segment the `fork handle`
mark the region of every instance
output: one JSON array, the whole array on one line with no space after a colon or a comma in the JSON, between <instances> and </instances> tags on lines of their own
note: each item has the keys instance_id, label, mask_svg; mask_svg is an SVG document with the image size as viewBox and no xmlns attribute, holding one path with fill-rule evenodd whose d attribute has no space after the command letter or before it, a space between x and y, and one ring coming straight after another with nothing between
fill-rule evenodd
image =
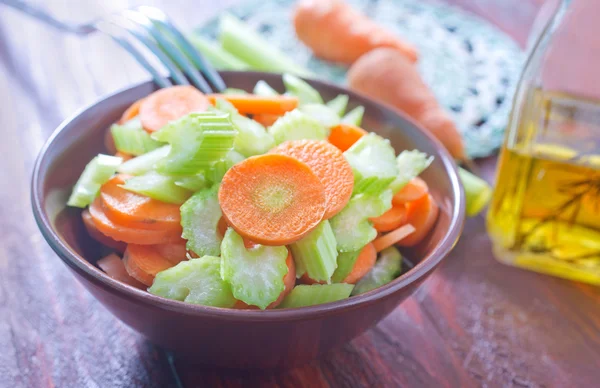
<instances>
[{"instance_id":1,"label":"fork handle","mask_svg":"<svg viewBox=\"0 0 600 388\"><path fill-rule=\"evenodd\" d=\"M33 6L21 0L0 0L0 4L3 4L18 10L53 27L65 32L80 34L86 34L95 31L95 28L91 25L73 25L62 22L51 15L47 12L39 8Z\"/></svg>"}]
</instances>

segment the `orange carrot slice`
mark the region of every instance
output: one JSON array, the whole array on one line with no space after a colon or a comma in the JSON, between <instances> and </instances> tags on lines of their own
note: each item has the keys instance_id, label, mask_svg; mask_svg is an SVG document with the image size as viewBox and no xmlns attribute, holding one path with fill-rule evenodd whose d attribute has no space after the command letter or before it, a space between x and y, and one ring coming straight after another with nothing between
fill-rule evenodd
<instances>
[{"instance_id":1,"label":"orange carrot slice","mask_svg":"<svg viewBox=\"0 0 600 388\"><path fill-rule=\"evenodd\" d=\"M145 288L143 284L134 278L129 275L120 257L113 253L97 261L97 265L109 276L114 279L123 283L128 284L137 288Z\"/></svg>"},{"instance_id":2,"label":"orange carrot slice","mask_svg":"<svg viewBox=\"0 0 600 388\"><path fill-rule=\"evenodd\" d=\"M124 184L128 176L120 174L113 177L101 187L100 196L102 198L107 216L116 223L125 227L142 229L159 230L169 230L176 234L181 234L182 229L180 223L180 211L178 205L162 202L140 194L134 193L119 186Z\"/></svg>"},{"instance_id":3,"label":"orange carrot slice","mask_svg":"<svg viewBox=\"0 0 600 388\"><path fill-rule=\"evenodd\" d=\"M300 239L317 226L322 219L326 209L325 191L319 179L306 164L290 156L275 154L267 154L248 158L229 169L223 178L218 193L219 202L224 216L228 224L242 236L259 244L280 246L290 244Z\"/></svg>"},{"instance_id":4,"label":"orange carrot slice","mask_svg":"<svg viewBox=\"0 0 600 388\"><path fill-rule=\"evenodd\" d=\"M286 259L286 263L288 267L288 271L283 279L285 287L283 292L279 296L276 300L267 306L266 309L272 309L278 306L283 300L291 291L294 288L296 280L296 274L295 263L291 254L288 250L288 255ZM238 300L233 308L238 309L259 309L259 307L255 306L248 305L243 302Z\"/></svg>"},{"instance_id":5,"label":"orange carrot slice","mask_svg":"<svg viewBox=\"0 0 600 388\"><path fill-rule=\"evenodd\" d=\"M115 240L133 244L140 244L149 245L156 244L177 243L182 241L180 234L175 233L171 230L159 230L137 229L118 225L106 215L102 201L99 196L89 207L89 212L97 230L103 234Z\"/></svg>"},{"instance_id":6,"label":"orange carrot slice","mask_svg":"<svg viewBox=\"0 0 600 388\"><path fill-rule=\"evenodd\" d=\"M339 149L344 152L348 149L363 136L367 134L367 131L359 127L349 124L341 123L331 128L330 134L328 138L328 141Z\"/></svg>"},{"instance_id":7,"label":"orange carrot slice","mask_svg":"<svg viewBox=\"0 0 600 388\"><path fill-rule=\"evenodd\" d=\"M332 217L344 208L350 199L353 190L354 182L354 177L352 168L339 149L325 141L311 140L298 140L294 141L287 141L272 149L270 153L280 154L290 156L306 163L320 180L325 191L327 209L323 218L328 219Z\"/></svg>"},{"instance_id":8,"label":"orange carrot slice","mask_svg":"<svg viewBox=\"0 0 600 388\"><path fill-rule=\"evenodd\" d=\"M426 182L419 177L415 177L405 186L397 193L393 196L392 202L394 205L398 205L417 200L425 196L428 192L428 186Z\"/></svg>"},{"instance_id":9,"label":"orange carrot slice","mask_svg":"<svg viewBox=\"0 0 600 388\"><path fill-rule=\"evenodd\" d=\"M272 96L261 96L249 94L241 94L237 95L233 94L212 94L206 96L214 106L217 98L221 98L231 103L242 114L262 114L281 115L296 108L298 105L298 101L297 97L280 95Z\"/></svg>"},{"instance_id":10,"label":"orange carrot slice","mask_svg":"<svg viewBox=\"0 0 600 388\"><path fill-rule=\"evenodd\" d=\"M273 125L281 116L282 115L268 114L257 114L253 116L254 120L266 127Z\"/></svg>"},{"instance_id":11,"label":"orange carrot slice","mask_svg":"<svg viewBox=\"0 0 600 388\"><path fill-rule=\"evenodd\" d=\"M373 243L369 243L362 249L351 271L342 282L343 283L355 284L359 280L369 272L373 267L376 261L377 257L377 252Z\"/></svg>"},{"instance_id":12,"label":"orange carrot slice","mask_svg":"<svg viewBox=\"0 0 600 388\"><path fill-rule=\"evenodd\" d=\"M141 105L144 100L144 98L142 98L133 103L130 107L128 107L122 115L118 122L118 124L122 124L130 120L139 115Z\"/></svg>"},{"instance_id":13,"label":"orange carrot slice","mask_svg":"<svg viewBox=\"0 0 600 388\"><path fill-rule=\"evenodd\" d=\"M123 263L129 275L137 280L147 286L151 286L156 274L162 271L172 267L176 264L160 255L157 251L154 246L148 245L143 245L129 244L124 254Z\"/></svg>"},{"instance_id":14,"label":"orange carrot slice","mask_svg":"<svg viewBox=\"0 0 600 388\"><path fill-rule=\"evenodd\" d=\"M185 241L180 243L163 244L152 246L155 251L161 256L174 264L176 264L187 259L187 253Z\"/></svg>"},{"instance_id":15,"label":"orange carrot slice","mask_svg":"<svg viewBox=\"0 0 600 388\"><path fill-rule=\"evenodd\" d=\"M415 232L398 243L401 246L413 246L421 242L430 231L434 225L439 213L439 207L436 202L430 194L429 194L417 200L407 204L407 222L415 227Z\"/></svg>"},{"instance_id":16,"label":"orange carrot slice","mask_svg":"<svg viewBox=\"0 0 600 388\"><path fill-rule=\"evenodd\" d=\"M117 252L122 253L126 250L126 244L120 241L117 241L105 235L98 230L90 214L89 210L86 209L81 213L84 225L89 235L95 240L108 247L116 250Z\"/></svg>"},{"instance_id":17,"label":"orange carrot slice","mask_svg":"<svg viewBox=\"0 0 600 388\"><path fill-rule=\"evenodd\" d=\"M410 224L406 224L397 229L385 234L380 237L376 238L372 243L378 253L385 249L393 245L401 242L413 233L415 232L415 228Z\"/></svg>"},{"instance_id":18,"label":"orange carrot slice","mask_svg":"<svg viewBox=\"0 0 600 388\"><path fill-rule=\"evenodd\" d=\"M152 132L160 130L163 126L174 120L193 112L202 112L206 110L210 104L205 95L195 88L191 86L173 86L175 87L163 88L153 93L144 99L139 108L139 115L142 125L147 131Z\"/></svg>"},{"instance_id":19,"label":"orange carrot slice","mask_svg":"<svg viewBox=\"0 0 600 388\"><path fill-rule=\"evenodd\" d=\"M373 223L373 227L379 232L387 232L398 228L406 223L407 217L407 210L405 204L398 204L400 205L395 205L389 210L382 215L378 217L372 218L369 220Z\"/></svg>"}]
</instances>

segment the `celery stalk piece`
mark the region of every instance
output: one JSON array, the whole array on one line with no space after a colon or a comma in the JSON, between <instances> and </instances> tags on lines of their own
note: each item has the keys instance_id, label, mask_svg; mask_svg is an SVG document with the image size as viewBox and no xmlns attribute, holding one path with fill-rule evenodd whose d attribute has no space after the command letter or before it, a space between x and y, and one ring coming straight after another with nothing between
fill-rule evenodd
<instances>
[{"instance_id":1,"label":"celery stalk piece","mask_svg":"<svg viewBox=\"0 0 600 388\"><path fill-rule=\"evenodd\" d=\"M208 187L208 183L204 173L200 173L192 176L177 177L174 182L176 185L194 192L201 190Z\"/></svg>"},{"instance_id":2,"label":"celery stalk piece","mask_svg":"<svg viewBox=\"0 0 600 388\"><path fill-rule=\"evenodd\" d=\"M361 125L364 113L364 107L362 106L358 106L352 110L342 117L342 123L351 124L351 125L360 126Z\"/></svg>"},{"instance_id":3,"label":"celery stalk piece","mask_svg":"<svg viewBox=\"0 0 600 388\"><path fill-rule=\"evenodd\" d=\"M162 146L163 144L152 139L149 133L142 128L140 120L137 117L121 125L117 124L113 124L110 130L117 150L124 153L136 156L144 154Z\"/></svg>"},{"instance_id":4,"label":"celery stalk piece","mask_svg":"<svg viewBox=\"0 0 600 388\"><path fill-rule=\"evenodd\" d=\"M206 176L209 181L213 183L220 183L223 177L228 170L234 165L244 160L246 158L235 150L231 150L224 159L214 163L206 172Z\"/></svg>"},{"instance_id":5,"label":"celery stalk piece","mask_svg":"<svg viewBox=\"0 0 600 388\"><path fill-rule=\"evenodd\" d=\"M219 40L223 48L236 57L248 64L254 69L259 70L275 72L287 72L303 76L312 76L311 72L300 66L292 59L288 57L237 18L229 14L226 14L220 17L220 25Z\"/></svg>"},{"instance_id":6,"label":"celery stalk piece","mask_svg":"<svg viewBox=\"0 0 600 388\"><path fill-rule=\"evenodd\" d=\"M188 37L193 46L216 68L222 70L246 70L251 69L249 65L234 55L225 50L216 42L211 41L197 34L190 34Z\"/></svg>"},{"instance_id":7,"label":"celery stalk piece","mask_svg":"<svg viewBox=\"0 0 600 388\"><path fill-rule=\"evenodd\" d=\"M216 185L211 188L201 190L188 199L180 208L181 218L181 223L183 230L182 237L187 240L186 248L200 256L208 255L219 256L221 253L221 243L222 239L217 230L217 226L222 214L218 200L218 192L219 186Z\"/></svg>"},{"instance_id":8,"label":"celery stalk piece","mask_svg":"<svg viewBox=\"0 0 600 388\"><path fill-rule=\"evenodd\" d=\"M289 295L283 300L279 308L295 308L316 305L338 301L349 297L354 287L352 284L338 283L336 284L327 284L299 285L293 288Z\"/></svg>"},{"instance_id":9,"label":"celery stalk piece","mask_svg":"<svg viewBox=\"0 0 600 388\"><path fill-rule=\"evenodd\" d=\"M348 95L342 94L340 94L333 99L327 102L326 105L336 113L340 118L343 117L345 111L349 101L349 99Z\"/></svg>"},{"instance_id":10,"label":"celery stalk piece","mask_svg":"<svg viewBox=\"0 0 600 388\"><path fill-rule=\"evenodd\" d=\"M383 138L373 133L367 135L362 137L347 150L344 155L351 166L354 173L355 183L353 192L357 194L362 193L376 194L383 191L395 180L399 173L394 150L390 144L389 140Z\"/></svg>"},{"instance_id":11,"label":"celery stalk piece","mask_svg":"<svg viewBox=\"0 0 600 388\"><path fill-rule=\"evenodd\" d=\"M85 166L84 170L74 186L71 194L67 202L68 206L84 208L92 203L96 197L102 184L109 180L115 173L117 168L122 162L122 158L101 154L99 154L94 158Z\"/></svg>"},{"instance_id":12,"label":"celery stalk piece","mask_svg":"<svg viewBox=\"0 0 600 388\"><path fill-rule=\"evenodd\" d=\"M285 73L282 78L285 85L287 94L297 97L299 100L300 104L309 104L307 103L323 104L324 102L319 92L310 85L310 84L294 75Z\"/></svg>"},{"instance_id":13,"label":"celery stalk piece","mask_svg":"<svg viewBox=\"0 0 600 388\"><path fill-rule=\"evenodd\" d=\"M306 272L311 279L317 281L324 281L329 283L332 275L337 267L337 258L336 241L335 236L328 220L324 220L316 228L300 240L290 245L293 257L297 266L297 271L302 272L296 276L301 276Z\"/></svg>"},{"instance_id":14,"label":"celery stalk piece","mask_svg":"<svg viewBox=\"0 0 600 388\"><path fill-rule=\"evenodd\" d=\"M264 310L270 304L276 300L285 288L283 277L289 272L286 262L289 250L284 246L268 246L258 245L246 250L243 239L230 227L226 233L221 246L222 257L221 270L221 277L231 285L234 297L249 305L254 305Z\"/></svg>"},{"instance_id":15,"label":"celery stalk piece","mask_svg":"<svg viewBox=\"0 0 600 388\"><path fill-rule=\"evenodd\" d=\"M402 264L402 256L396 247L389 247L381 252L379 257L374 266L356 285L351 295L357 295L367 292L384 285L390 282L400 275Z\"/></svg>"},{"instance_id":16,"label":"celery stalk piece","mask_svg":"<svg viewBox=\"0 0 600 388\"><path fill-rule=\"evenodd\" d=\"M225 94L236 95L244 95L249 93L245 91L246 90L235 88L227 88L221 93Z\"/></svg>"},{"instance_id":17,"label":"celery stalk piece","mask_svg":"<svg viewBox=\"0 0 600 388\"><path fill-rule=\"evenodd\" d=\"M232 293L230 285L220 277L221 258L213 256L203 256L203 257L180 262L175 266L166 270L159 272L156 276L152 285L148 290L152 294L167 298L195 304L217 307L233 307L237 302Z\"/></svg>"},{"instance_id":18,"label":"celery stalk piece","mask_svg":"<svg viewBox=\"0 0 600 388\"><path fill-rule=\"evenodd\" d=\"M340 119L336 112L327 106L320 104L310 103L300 106L298 109L302 112L315 119L321 123L324 127L328 129L337 125L340 123Z\"/></svg>"},{"instance_id":19,"label":"celery stalk piece","mask_svg":"<svg viewBox=\"0 0 600 388\"><path fill-rule=\"evenodd\" d=\"M209 167L215 162L221 160L232 149L237 132L230 119L230 115L207 112L202 113L191 113L167 125L153 134L153 138L160 141L167 142L171 145L171 149L167 157L158 161L156 167L158 172L168 175L193 175Z\"/></svg>"},{"instance_id":20,"label":"celery stalk piece","mask_svg":"<svg viewBox=\"0 0 600 388\"><path fill-rule=\"evenodd\" d=\"M259 123L249 118L238 113L237 109L229 102L220 98L216 98L216 109L230 114L232 122L239 132L234 141L234 150L246 157L263 154L275 146L275 141L272 135Z\"/></svg>"},{"instance_id":21,"label":"celery stalk piece","mask_svg":"<svg viewBox=\"0 0 600 388\"><path fill-rule=\"evenodd\" d=\"M360 250L377 236L377 232L368 218L380 216L392 207L392 194L391 190L387 190L378 195L370 195L364 194L353 197L342 211L334 216L330 221L337 243L337 250L340 252L351 252Z\"/></svg>"},{"instance_id":22,"label":"celery stalk piece","mask_svg":"<svg viewBox=\"0 0 600 388\"><path fill-rule=\"evenodd\" d=\"M396 162L399 172L395 180L391 183L389 187L392 191L395 194L401 190L408 182L422 173L433 161L433 157L417 150L405 150L398 155Z\"/></svg>"},{"instance_id":23,"label":"celery stalk piece","mask_svg":"<svg viewBox=\"0 0 600 388\"><path fill-rule=\"evenodd\" d=\"M116 170L120 173L130 175L141 175L153 170L157 162L165 158L170 152L170 145L165 145L165 146L136 157L127 161L120 165Z\"/></svg>"},{"instance_id":24,"label":"celery stalk piece","mask_svg":"<svg viewBox=\"0 0 600 388\"><path fill-rule=\"evenodd\" d=\"M355 263L362 249L359 250L348 252L342 252L338 254L337 263L337 267L331 278L332 283L340 283L351 273Z\"/></svg>"},{"instance_id":25,"label":"celery stalk piece","mask_svg":"<svg viewBox=\"0 0 600 388\"><path fill-rule=\"evenodd\" d=\"M265 81L261 80L259 80L256 84L253 90L253 94L261 96L275 96L280 94Z\"/></svg>"},{"instance_id":26,"label":"celery stalk piece","mask_svg":"<svg viewBox=\"0 0 600 388\"><path fill-rule=\"evenodd\" d=\"M183 204L192 194L192 192L182 187L175 184L176 179L172 177L159 174L155 172L149 172L143 175L135 176L126 180L125 184L120 186L125 189L164 202L176 204Z\"/></svg>"},{"instance_id":27,"label":"celery stalk piece","mask_svg":"<svg viewBox=\"0 0 600 388\"><path fill-rule=\"evenodd\" d=\"M327 136L327 130L320 122L296 109L281 117L268 129L269 133L273 136L276 144L280 144L286 141L306 139L325 140Z\"/></svg>"},{"instance_id":28,"label":"celery stalk piece","mask_svg":"<svg viewBox=\"0 0 600 388\"><path fill-rule=\"evenodd\" d=\"M464 189L466 202L466 214L470 217L476 216L488 203L492 194L492 190L490 185L486 181L462 168L459 167L458 172Z\"/></svg>"}]
</instances>

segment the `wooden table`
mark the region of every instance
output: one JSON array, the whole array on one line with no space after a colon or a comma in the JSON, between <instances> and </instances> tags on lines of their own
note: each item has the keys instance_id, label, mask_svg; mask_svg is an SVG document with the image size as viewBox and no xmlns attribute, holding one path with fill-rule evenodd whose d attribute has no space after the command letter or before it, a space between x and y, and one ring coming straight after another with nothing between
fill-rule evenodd
<instances>
[{"instance_id":1,"label":"wooden table","mask_svg":"<svg viewBox=\"0 0 600 388\"><path fill-rule=\"evenodd\" d=\"M43 142L61 121L99 96L147 77L129 57L109 40L99 36L82 39L61 34L0 6L0 188L0 387L109 387L124 386L173 387L244 386L382 386L463 387L472 386L563 387L596 387L600 378L600 289L503 266L493 259L482 216L468 220L460 244L417 293L377 326L318 361L294 370L271 372L224 371L181 364L118 321L79 285L44 241L31 216L29 197L30 175L34 159ZM453 0L459 4L489 18L523 43L537 7L535 0ZM173 2L149 1L167 10L184 28L197 24L233 1L188 0ZM52 1L57 14L73 20L117 6L117 0L83 6L74 0ZM493 180L494 158L480 162L486 179Z\"/></svg>"}]
</instances>

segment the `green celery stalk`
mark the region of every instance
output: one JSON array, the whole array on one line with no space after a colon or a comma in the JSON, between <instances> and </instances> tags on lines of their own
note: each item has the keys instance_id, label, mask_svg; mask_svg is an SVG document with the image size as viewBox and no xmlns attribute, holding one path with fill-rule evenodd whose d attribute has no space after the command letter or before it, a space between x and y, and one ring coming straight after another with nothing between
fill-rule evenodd
<instances>
[{"instance_id":1,"label":"green celery stalk","mask_svg":"<svg viewBox=\"0 0 600 388\"><path fill-rule=\"evenodd\" d=\"M121 187L127 190L144 195L157 200L164 202L176 204L183 204L192 194L192 192L180 186L176 185L176 179L172 177L166 176L154 172L150 172L143 175L133 177L127 180Z\"/></svg>"},{"instance_id":2,"label":"green celery stalk","mask_svg":"<svg viewBox=\"0 0 600 388\"><path fill-rule=\"evenodd\" d=\"M358 106L352 110L342 117L342 123L354 125L359 127L361 126L364 113L364 107L362 106Z\"/></svg>"},{"instance_id":3,"label":"green celery stalk","mask_svg":"<svg viewBox=\"0 0 600 388\"><path fill-rule=\"evenodd\" d=\"M464 189L466 201L466 214L470 217L476 216L488 203L492 194L491 186L487 182L475 175L460 167L458 171Z\"/></svg>"},{"instance_id":4,"label":"green celery stalk","mask_svg":"<svg viewBox=\"0 0 600 388\"><path fill-rule=\"evenodd\" d=\"M251 67L245 62L225 50L216 42L211 41L195 33L188 35L188 38L194 47L216 68L222 70L247 70Z\"/></svg>"},{"instance_id":5,"label":"green celery stalk","mask_svg":"<svg viewBox=\"0 0 600 388\"><path fill-rule=\"evenodd\" d=\"M92 203L99 191L102 184L109 180L116 171L117 167L122 163L122 158L101 154L99 154L86 165L83 172L74 186L67 203L68 206L84 208Z\"/></svg>"}]
</instances>

